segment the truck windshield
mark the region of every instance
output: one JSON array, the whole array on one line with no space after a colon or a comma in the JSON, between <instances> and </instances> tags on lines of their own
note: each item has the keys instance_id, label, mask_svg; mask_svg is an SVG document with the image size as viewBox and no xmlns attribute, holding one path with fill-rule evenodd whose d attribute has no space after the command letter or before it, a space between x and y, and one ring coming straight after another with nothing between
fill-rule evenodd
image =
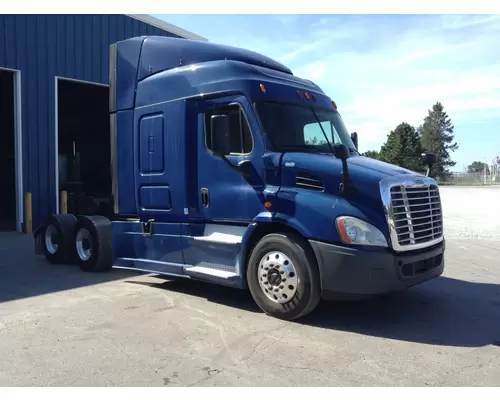
<instances>
[{"instance_id":1,"label":"truck windshield","mask_svg":"<svg viewBox=\"0 0 500 400\"><path fill-rule=\"evenodd\" d=\"M338 112L326 110L318 107L313 107L275 102L266 102L262 101L256 103L256 110L266 135L275 151L291 151L301 152L306 151L331 153L330 145L340 143L345 144L352 152L356 152L355 147L345 126Z\"/></svg>"}]
</instances>

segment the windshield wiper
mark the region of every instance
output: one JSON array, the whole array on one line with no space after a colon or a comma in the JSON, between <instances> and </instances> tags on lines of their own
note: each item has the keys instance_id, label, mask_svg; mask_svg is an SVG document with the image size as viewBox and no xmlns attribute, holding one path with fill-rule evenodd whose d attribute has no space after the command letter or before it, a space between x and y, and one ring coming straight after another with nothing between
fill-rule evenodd
<instances>
[{"instance_id":1,"label":"windshield wiper","mask_svg":"<svg viewBox=\"0 0 500 400\"><path fill-rule=\"evenodd\" d=\"M316 120L320 127L328 145L330 148L332 154L334 154L334 151L332 146L327 136L315 111L314 108L311 108L311 110L313 113L316 119Z\"/></svg>"},{"instance_id":2,"label":"windshield wiper","mask_svg":"<svg viewBox=\"0 0 500 400\"><path fill-rule=\"evenodd\" d=\"M321 147L316 145L308 144L285 144L287 145L282 145L279 147L286 149L286 148L301 149L314 149L322 151L320 152L325 152L325 150Z\"/></svg>"}]
</instances>

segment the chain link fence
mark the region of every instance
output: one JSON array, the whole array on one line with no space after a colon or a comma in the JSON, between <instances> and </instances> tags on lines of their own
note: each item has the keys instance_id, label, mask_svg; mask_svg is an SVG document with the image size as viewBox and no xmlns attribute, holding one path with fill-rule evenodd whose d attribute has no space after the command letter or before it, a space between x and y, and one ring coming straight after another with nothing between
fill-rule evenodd
<instances>
[{"instance_id":1,"label":"chain link fence","mask_svg":"<svg viewBox=\"0 0 500 400\"><path fill-rule=\"evenodd\" d=\"M489 170L481 172L476 173L462 172L455 172L450 175L447 179L443 180L439 179L438 182L441 185L473 186L485 186L500 185L500 165L496 163L489 166Z\"/></svg>"}]
</instances>

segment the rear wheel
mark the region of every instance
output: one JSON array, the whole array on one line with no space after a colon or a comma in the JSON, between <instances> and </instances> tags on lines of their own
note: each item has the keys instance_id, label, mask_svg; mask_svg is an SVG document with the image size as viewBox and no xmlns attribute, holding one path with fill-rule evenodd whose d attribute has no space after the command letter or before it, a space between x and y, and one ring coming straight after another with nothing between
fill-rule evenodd
<instances>
[{"instance_id":1,"label":"rear wheel","mask_svg":"<svg viewBox=\"0 0 500 400\"><path fill-rule=\"evenodd\" d=\"M81 269L87 272L95 272L106 271L112 268L112 225L110 220L101 216L84 216L77 221L74 232L74 246L76 257L76 262Z\"/></svg>"},{"instance_id":2,"label":"rear wheel","mask_svg":"<svg viewBox=\"0 0 500 400\"><path fill-rule=\"evenodd\" d=\"M265 312L274 317L286 320L294 320L306 316L315 309L321 299L319 273L315 258L306 241L297 234L289 233L268 234L257 243L250 255L247 270L247 280L250 291L257 305Z\"/></svg>"},{"instance_id":3,"label":"rear wheel","mask_svg":"<svg viewBox=\"0 0 500 400\"><path fill-rule=\"evenodd\" d=\"M77 221L75 216L71 214L55 214L50 216L46 224L46 226L41 238L44 255L48 261L54 264L64 264L72 262L74 254L72 250L72 235Z\"/></svg>"}]
</instances>

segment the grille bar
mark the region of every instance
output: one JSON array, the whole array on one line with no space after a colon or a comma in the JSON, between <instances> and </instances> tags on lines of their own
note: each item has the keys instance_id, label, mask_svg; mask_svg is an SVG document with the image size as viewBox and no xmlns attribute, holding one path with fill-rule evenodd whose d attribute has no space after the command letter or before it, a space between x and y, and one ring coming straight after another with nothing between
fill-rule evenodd
<instances>
[{"instance_id":1,"label":"grille bar","mask_svg":"<svg viewBox=\"0 0 500 400\"><path fill-rule=\"evenodd\" d=\"M433 202L419 203L415 204L401 205L394 205L394 208L401 207L410 207L415 206L428 205L432 205L430 206L436 205L439 207L440 207L440 203L439 201L435 201Z\"/></svg>"}]
</instances>

